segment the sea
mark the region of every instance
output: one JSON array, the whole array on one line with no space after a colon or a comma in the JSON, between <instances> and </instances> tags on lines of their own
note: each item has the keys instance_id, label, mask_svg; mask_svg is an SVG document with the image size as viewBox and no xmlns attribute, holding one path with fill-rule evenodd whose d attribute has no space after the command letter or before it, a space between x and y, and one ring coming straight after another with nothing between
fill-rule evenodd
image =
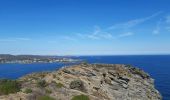
<instances>
[{"instance_id":1,"label":"sea","mask_svg":"<svg viewBox=\"0 0 170 100\"><path fill-rule=\"evenodd\" d=\"M150 74L150 75L154 80L155 78L155 88L160 92L163 97L163 100L170 100L170 55L120 55L118 56L73 56L70 58L79 59L80 59L89 63L100 63L119 64L129 64L131 65L139 68ZM76 64L78 63L34 63L32 64L0 64L0 78L16 79L28 74L36 72L47 71L52 71L57 70L62 67Z\"/></svg>"}]
</instances>

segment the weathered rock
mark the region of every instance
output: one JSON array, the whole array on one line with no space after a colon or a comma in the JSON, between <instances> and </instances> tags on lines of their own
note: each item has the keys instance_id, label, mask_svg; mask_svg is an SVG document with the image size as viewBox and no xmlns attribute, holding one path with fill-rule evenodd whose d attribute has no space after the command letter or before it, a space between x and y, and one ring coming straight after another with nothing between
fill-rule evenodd
<instances>
[{"instance_id":1,"label":"weathered rock","mask_svg":"<svg viewBox=\"0 0 170 100\"><path fill-rule=\"evenodd\" d=\"M84 64L76 65L60 69L57 71L47 73L43 73L31 74L26 76L19 79L19 81L22 81L22 86L23 90L26 88L31 88L33 92L28 94L23 93L22 91L15 94L12 94L4 96L0 96L0 100L36 100L37 96L44 95L48 95L57 100L71 100L72 96L83 94L89 96L90 100L162 100L162 98L160 94L154 87L154 82L153 80L148 74L141 70L137 68L132 67L128 65L114 64L88 64ZM43 88L39 87L37 87L37 83L39 79L47 81L46 82L48 83ZM58 88L55 86L57 85L53 83L58 83L62 84L62 87ZM50 94L46 92L46 90L50 91Z\"/></svg>"}]
</instances>

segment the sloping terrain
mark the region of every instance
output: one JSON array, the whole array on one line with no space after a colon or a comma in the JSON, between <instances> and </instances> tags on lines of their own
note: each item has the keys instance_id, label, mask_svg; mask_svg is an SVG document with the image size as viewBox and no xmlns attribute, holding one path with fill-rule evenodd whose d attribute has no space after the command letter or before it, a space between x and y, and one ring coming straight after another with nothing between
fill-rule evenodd
<instances>
[{"instance_id":1,"label":"sloping terrain","mask_svg":"<svg viewBox=\"0 0 170 100\"><path fill-rule=\"evenodd\" d=\"M0 96L0 100L79 100L75 97L77 96L85 96L83 97L87 99L81 99L84 100L160 100L162 99L160 94L154 87L154 82L153 80L148 74L141 70L137 68L132 67L128 65L112 64L79 64L81 65L77 65L64 67L57 71L49 72L36 73L25 76L17 80L21 83L21 88L20 92L15 93L7 95L4 95ZM42 99L43 97L49 99Z\"/></svg>"}]
</instances>

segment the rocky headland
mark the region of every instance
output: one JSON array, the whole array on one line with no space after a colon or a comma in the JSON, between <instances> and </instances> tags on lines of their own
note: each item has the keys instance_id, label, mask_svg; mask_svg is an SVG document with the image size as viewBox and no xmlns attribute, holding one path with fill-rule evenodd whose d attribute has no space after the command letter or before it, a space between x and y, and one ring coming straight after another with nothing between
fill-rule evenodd
<instances>
[{"instance_id":1,"label":"rocky headland","mask_svg":"<svg viewBox=\"0 0 170 100\"><path fill-rule=\"evenodd\" d=\"M27 75L17 80L18 83L20 88L17 92L9 92L5 94L6 93L0 93L0 100L162 100L162 98L159 92L155 89L154 85L154 81L148 74L141 70L137 68L133 67L129 65L115 64L88 64L84 63L84 64L69 66L64 67L56 71L50 72L35 73Z\"/></svg>"}]
</instances>

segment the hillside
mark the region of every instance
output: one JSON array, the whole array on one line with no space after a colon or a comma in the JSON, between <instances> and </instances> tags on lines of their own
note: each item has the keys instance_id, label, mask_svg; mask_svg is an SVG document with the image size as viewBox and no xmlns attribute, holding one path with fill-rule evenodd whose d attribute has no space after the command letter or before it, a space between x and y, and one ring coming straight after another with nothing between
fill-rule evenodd
<instances>
[{"instance_id":1,"label":"hillside","mask_svg":"<svg viewBox=\"0 0 170 100\"><path fill-rule=\"evenodd\" d=\"M154 87L154 81L148 74L141 70L128 65L112 64L81 64L79 65L69 66L61 68L61 69L56 71L50 72L35 73L27 75L17 80L17 81L20 85L20 90L19 92L6 95L3 95L1 92L0 100L162 100L162 98L160 94Z\"/></svg>"}]
</instances>

